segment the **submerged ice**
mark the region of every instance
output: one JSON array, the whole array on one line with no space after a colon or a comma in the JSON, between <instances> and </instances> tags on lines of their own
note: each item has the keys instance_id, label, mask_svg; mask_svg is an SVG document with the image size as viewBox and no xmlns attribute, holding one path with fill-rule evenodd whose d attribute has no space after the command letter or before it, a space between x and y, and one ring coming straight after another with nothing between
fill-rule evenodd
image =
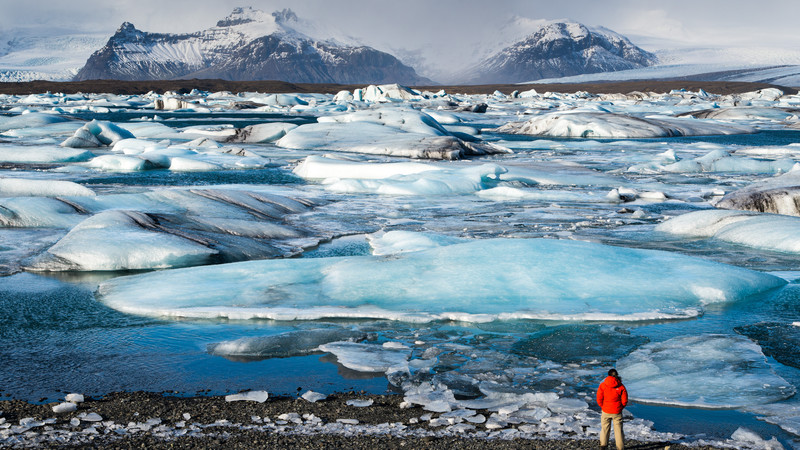
<instances>
[{"instance_id":1,"label":"submerged ice","mask_svg":"<svg viewBox=\"0 0 800 450\"><path fill-rule=\"evenodd\" d=\"M617 368L623 378L631 398L638 401L651 403L710 408L732 408L776 402L791 397L797 389L773 372L759 346L748 339L740 336L712 335L699 335L674 338L663 342L647 344L617 362Z\"/></svg>"}]
</instances>

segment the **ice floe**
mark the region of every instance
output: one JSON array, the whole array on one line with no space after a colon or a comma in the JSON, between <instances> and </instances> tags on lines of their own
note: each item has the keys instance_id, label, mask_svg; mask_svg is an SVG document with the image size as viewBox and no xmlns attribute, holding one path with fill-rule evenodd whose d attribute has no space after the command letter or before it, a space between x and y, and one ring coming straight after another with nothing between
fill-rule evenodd
<instances>
[{"instance_id":1,"label":"ice floe","mask_svg":"<svg viewBox=\"0 0 800 450\"><path fill-rule=\"evenodd\" d=\"M169 189L140 194L60 198L18 198L0 199L0 224L9 227L48 227L71 228L70 232L28 264L29 269L45 271L81 270L119 270L164 268L257 258L266 258L296 253L300 247L318 243L309 231L282 223L286 215L308 211L308 203L264 192L216 189Z\"/></svg>"},{"instance_id":2,"label":"ice floe","mask_svg":"<svg viewBox=\"0 0 800 450\"><path fill-rule=\"evenodd\" d=\"M654 162L635 165L628 168L628 172L654 173L659 172L683 173L718 172L741 173L763 173L774 174L786 172L792 169L795 163L794 159L784 158L776 160L765 160L734 156L723 150L715 150L703 156L691 159L678 160L673 150L661 154Z\"/></svg>"},{"instance_id":3,"label":"ice floe","mask_svg":"<svg viewBox=\"0 0 800 450\"><path fill-rule=\"evenodd\" d=\"M91 189L79 184L70 181L56 180L46 180L15 178L0 178L0 197L32 197L83 196L92 196L96 193Z\"/></svg>"},{"instance_id":4,"label":"ice floe","mask_svg":"<svg viewBox=\"0 0 800 450\"><path fill-rule=\"evenodd\" d=\"M434 163L423 163L346 161L319 156L308 156L294 168L294 174L310 180L318 180L330 191L341 193L372 193L388 195L448 195L473 193L488 198L544 199L584 201L620 201L602 197L561 191L521 190L519 186L554 185L585 185L612 186L621 180L577 167L545 165L523 167L513 166L503 166L496 164L438 165Z\"/></svg>"},{"instance_id":5,"label":"ice floe","mask_svg":"<svg viewBox=\"0 0 800 450\"><path fill-rule=\"evenodd\" d=\"M706 304L735 301L783 285L786 281L769 275L672 253L607 246L585 242L541 239L488 239L383 257L372 256L313 259L256 261L160 272L113 279L100 285L100 297L107 305L125 312L157 316L188 317L268 318L292 320L331 317L385 318L415 322L448 319L484 322L499 319L525 318L571 320L642 320L696 317Z\"/></svg>"},{"instance_id":6,"label":"ice floe","mask_svg":"<svg viewBox=\"0 0 800 450\"><path fill-rule=\"evenodd\" d=\"M671 219L656 226L656 231L694 238L713 238L721 241L763 249L781 252L796 253L800 252L800 218L775 214L767 214L735 210L705 210L688 213Z\"/></svg>"},{"instance_id":7,"label":"ice floe","mask_svg":"<svg viewBox=\"0 0 800 450\"><path fill-rule=\"evenodd\" d=\"M275 143L279 146L294 149L314 149L418 158L451 160L470 155L479 155L501 153L508 153L508 149L489 143L466 141L452 135L430 116L422 112L409 109L381 111L361 111L349 114L319 118L319 123L302 125L287 132L285 136Z\"/></svg>"},{"instance_id":8,"label":"ice floe","mask_svg":"<svg viewBox=\"0 0 800 450\"><path fill-rule=\"evenodd\" d=\"M796 389L784 379L774 373L758 345L746 338L734 335L698 335L673 338L663 342L646 344L617 362L617 367L633 400L650 403L709 408L734 408L775 402L791 397Z\"/></svg>"},{"instance_id":9,"label":"ice floe","mask_svg":"<svg viewBox=\"0 0 800 450\"><path fill-rule=\"evenodd\" d=\"M532 118L525 122L510 123L495 129L498 133L577 138L647 138L676 136L721 135L755 133L755 129L745 125L738 125L701 119L667 117L663 116L642 118L623 114L607 112L567 111L546 113Z\"/></svg>"},{"instance_id":10,"label":"ice floe","mask_svg":"<svg viewBox=\"0 0 800 450\"><path fill-rule=\"evenodd\" d=\"M336 342L320 345L319 350L334 354L340 364L349 369L364 372L386 372L392 370L404 370L407 366L407 362L411 352L408 348L388 348L371 344L359 343L344 341L342 342Z\"/></svg>"}]
</instances>

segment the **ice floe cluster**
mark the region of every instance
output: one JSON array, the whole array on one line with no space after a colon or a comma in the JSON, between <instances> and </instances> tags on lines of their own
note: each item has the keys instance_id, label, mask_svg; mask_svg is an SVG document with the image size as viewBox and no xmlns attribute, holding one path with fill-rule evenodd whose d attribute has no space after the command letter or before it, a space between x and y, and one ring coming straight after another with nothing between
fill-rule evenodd
<instances>
[{"instance_id":1,"label":"ice floe cluster","mask_svg":"<svg viewBox=\"0 0 800 450\"><path fill-rule=\"evenodd\" d=\"M415 423L364 425L347 416L328 423L296 414L244 424L165 424L157 418L125 427L86 414L68 431L42 419L0 425L0 436L12 445L32 430L54 443L68 434L149 432L165 437L219 432L227 427L260 427L267 431L423 435L473 434L480 437L595 438L599 417L591 396L603 369L616 364L637 402L697 408L737 408L798 435L800 410L793 401L796 360L779 342L795 343L793 306L800 209L800 147L796 139L800 97L773 89L728 95L686 90L605 94L521 91L480 95L425 91L385 84L331 94L231 92L0 95L0 272L105 272L95 291L98 304L123 313L167 319L283 324L268 334L252 332L191 346L235 362L329 354L344 371L381 375L404 396L405 406L422 410ZM767 449L775 443L743 428L718 445ZM658 434L648 420L634 418L625 428L629 436L643 440L674 439L675 434ZM741 311L772 301L779 294L783 302L754 320ZM265 390L231 395L230 401L269 401ZM80 409L77 396L55 405L61 415ZM327 394L307 390L302 399L321 403ZM348 407L368 408L368 401L354 400Z\"/></svg>"}]
</instances>

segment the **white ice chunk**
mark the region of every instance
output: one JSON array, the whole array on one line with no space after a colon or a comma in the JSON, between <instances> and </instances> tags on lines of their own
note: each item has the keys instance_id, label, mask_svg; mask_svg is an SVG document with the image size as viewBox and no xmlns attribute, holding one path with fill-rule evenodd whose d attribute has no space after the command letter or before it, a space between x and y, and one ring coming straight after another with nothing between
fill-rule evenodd
<instances>
[{"instance_id":1,"label":"white ice chunk","mask_svg":"<svg viewBox=\"0 0 800 450\"><path fill-rule=\"evenodd\" d=\"M768 441L764 439L756 433L744 427L739 427L731 436L732 440L748 445L748 447L766 450L783 450L784 448L782 444L774 437L773 437Z\"/></svg>"},{"instance_id":2,"label":"white ice chunk","mask_svg":"<svg viewBox=\"0 0 800 450\"><path fill-rule=\"evenodd\" d=\"M119 210L112 210L99 213L86 219L75 227L64 237L47 250L47 255L55 256L54 260L44 257L33 266L39 270L120 270L166 268L207 263L217 251L189 239L159 231L152 217L140 212Z\"/></svg>"},{"instance_id":3,"label":"white ice chunk","mask_svg":"<svg viewBox=\"0 0 800 450\"><path fill-rule=\"evenodd\" d=\"M87 161L97 156L89 151L80 149L64 148L53 146L29 146L7 145L0 147L0 162L25 164L50 163L61 163L82 162Z\"/></svg>"},{"instance_id":4,"label":"white ice chunk","mask_svg":"<svg viewBox=\"0 0 800 450\"><path fill-rule=\"evenodd\" d=\"M416 174L421 172L441 170L440 167L428 163L414 162L388 163L368 163L338 160L314 155L305 158L293 171L297 175L306 179L326 179L330 178L345 179L381 179L395 176Z\"/></svg>"},{"instance_id":5,"label":"white ice chunk","mask_svg":"<svg viewBox=\"0 0 800 450\"><path fill-rule=\"evenodd\" d=\"M76 411L77 407L76 403L71 402L67 401L68 402L63 402L56 405L52 407L53 412L58 414Z\"/></svg>"},{"instance_id":6,"label":"white ice chunk","mask_svg":"<svg viewBox=\"0 0 800 450\"><path fill-rule=\"evenodd\" d=\"M362 400L356 399L351 399L346 401L346 404L350 406L359 407L366 407L370 406L375 402L371 399Z\"/></svg>"},{"instance_id":7,"label":"white ice chunk","mask_svg":"<svg viewBox=\"0 0 800 450\"><path fill-rule=\"evenodd\" d=\"M319 350L331 353L335 355L339 363L349 369L362 372L385 372L396 367L406 367L410 353L410 349L401 349L385 348L380 345L349 342L334 342L319 346Z\"/></svg>"},{"instance_id":8,"label":"white ice chunk","mask_svg":"<svg viewBox=\"0 0 800 450\"><path fill-rule=\"evenodd\" d=\"M70 137L61 143L61 146L72 148L90 148L99 147L103 145L101 141L93 134L85 128L80 128Z\"/></svg>"},{"instance_id":9,"label":"white ice chunk","mask_svg":"<svg viewBox=\"0 0 800 450\"><path fill-rule=\"evenodd\" d=\"M7 116L0 116L0 132L4 133L10 130L26 128L36 128L45 127L49 125L68 122L74 122L74 120L57 114L35 113L22 114Z\"/></svg>"},{"instance_id":10,"label":"white ice chunk","mask_svg":"<svg viewBox=\"0 0 800 450\"><path fill-rule=\"evenodd\" d=\"M671 219L658 225L656 231L696 238L698 237L711 238L726 242L779 252L800 253L800 217L750 212L735 210L706 210L688 213Z\"/></svg>"},{"instance_id":11,"label":"white ice chunk","mask_svg":"<svg viewBox=\"0 0 800 450\"><path fill-rule=\"evenodd\" d=\"M358 97L358 101L377 102L395 102L420 100L423 98L418 91L409 88L398 84L388 84L384 85L371 85L360 91Z\"/></svg>"},{"instance_id":12,"label":"white ice chunk","mask_svg":"<svg viewBox=\"0 0 800 450\"><path fill-rule=\"evenodd\" d=\"M251 125L237 130L236 135L229 139L229 142L263 143L276 141L284 136L290 131L298 127L296 124L281 122L271 122L269 123Z\"/></svg>"},{"instance_id":13,"label":"white ice chunk","mask_svg":"<svg viewBox=\"0 0 800 450\"><path fill-rule=\"evenodd\" d=\"M268 391L248 391L242 393L229 395L225 396L226 402L243 401L251 401L260 403L264 403L268 398Z\"/></svg>"},{"instance_id":14,"label":"white ice chunk","mask_svg":"<svg viewBox=\"0 0 800 450\"><path fill-rule=\"evenodd\" d=\"M65 397L66 402L81 403L85 401L84 396L83 394L71 393Z\"/></svg>"},{"instance_id":15,"label":"white ice chunk","mask_svg":"<svg viewBox=\"0 0 800 450\"><path fill-rule=\"evenodd\" d=\"M101 422L103 419L99 414L94 412L89 412L91 413L82 413L78 415L78 419L79 417L82 421L91 422Z\"/></svg>"},{"instance_id":16,"label":"white ice chunk","mask_svg":"<svg viewBox=\"0 0 800 450\"><path fill-rule=\"evenodd\" d=\"M733 408L774 402L791 397L795 392L795 388L773 372L759 346L748 339L737 335L698 335L673 338L663 342L646 344L617 362L617 367L628 390L631 399L647 403L708 408Z\"/></svg>"},{"instance_id":17,"label":"white ice chunk","mask_svg":"<svg viewBox=\"0 0 800 450\"><path fill-rule=\"evenodd\" d=\"M410 404L415 404L423 406L423 409L433 412L446 413L452 411L453 407L458 404L453 392L444 385L434 385L430 383L422 383L422 384L410 386L405 390L404 401Z\"/></svg>"},{"instance_id":18,"label":"white ice chunk","mask_svg":"<svg viewBox=\"0 0 800 450\"><path fill-rule=\"evenodd\" d=\"M142 171L155 168L153 164L148 160L137 157L118 155L101 155L86 163L85 166L89 168L105 171Z\"/></svg>"},{"instance_id":19,"label":"white ice chunk","mask_svg":"<svg viewBox=\"0 0 800 450\"><path fill-rule=\"evenodd\" d=\"M782 173L790 170L795 164L794 160L786 158L775 160L760 160L734 156L723 150L715 150L698 158L667 162L663 164L659 161L631 166L627 171L632 172L642 172L646 173L655 172L688 173L713 172L748 173Z\"/></svg>"},{"instance_id":20,"label":"white ice chunk","mask_svg":"<svg viewBox=\"0 0 800 450\"><path fill-rule=\"evenodd\" d=\"M385 257L368 256L332 258L312 258L254 261L158 272L111 279L99 285L99 297L109 306L130 313L160 316L197 317L266 318L294 320L327 317L368 317L415 321L446 320L491 321L497 319L530 318L568 320L645 320L696 317L708 303L737 301L785 284L782 278L670 252L615 247L580 241L544 239L485 239ZM350 343L342 348L367 350ZM388 351L375 345L378 354Z\"/></svg>"},{"instance_id":21,"label":"white ice chunk","mask_svg":"<svg viewBox=\"0 0 800 450\"><path fill-rule=\"evenodd\" d=\"M222 167L216 164L187 158L177 157L173 157L169 166L170 171L207 171L220 170Z\"/></svg>"},{"instance_id":22,"label":"white ice chunk","mask_svg":"<svg viewBox=\"0 0 800 450\"><path fill-rule=\"evenodd\" d=\"M508 153L508 149L488 143L466 142L453 136L428 114L408 108L399 109L381 108L383 109L360 111L349 114L322 117L318 119L319 123L302 125L289 131L285 136L276 142L278 146L295 149L323 149L349 152L408 157L452 160L468 155Z\"/></svg>"},{"instance_id":23,"label":"white ice chunk","mask_svg":"<svg viewBox=\"0 0 800 450\"><path fill-rule=\"evenodd\" d=\"M12 178L0 178L0 196L5 197L19 197L26 196L49 197L91 196L95 195L94 191L84 186L70 181Z\"/></svg>"},{"instance_id":24,"label":"white ice chunk","mask_svg":"<svg viewBox=\"0 0 800 450\"><path fill-rule=\"evenodd\" d=\"M300 396L302 398L309 402L314 403L318 401L325 400L327 397L327 395L309 390Z\"/></svg>"},{"instance_id":25,"label":"white ice chunk","mask_svg":"<svg viewBox=\"0 0 800 450\"><path fill-rule=\"evenodd\" d=\"M410 175L396 176L384 179L360 179L326 180L326 189L336 192L345 193L374 193L388 195L447 195L476 193L497 182L499 176L507 170L496 164L468 165L460 168L449 168L436 171L428 171Z\"/></svg>"},{"instance_id":26,"label":"white ice chunk","mask_svg":"<svg viewBox=\"0 0 800 450\"><path fill-rule=\"evenodd\" d=\"M133 138L135 137L131 132L111 122L104 121L93 120L76 131L74 136L66 140L62 145L66 147L91 147L99 145L91 145L96 142L101 145L111 145L119 140Z\"/></svg>"},{"instance_id":27,"label":"white ice chunk","mask_svg":"<svg viewBox=\"0 0 800 450\"><path fill-rule=\"evenodd\" d=\"M404 131L435 136L444 136L450 134L442 126L441 124L428 114L417 110L406 108L383 108L376 110L364 110L346 114L320 117L317 122L324 123L328 122L341 123L370 123L382 125Z\"/></svg>"},{"instance_id":28,"label":"white ice chunk","mask_svg":"<svg viewBox=\"0 0 800 450\"><path fill-rule=\"evenodd\" d=\"M298 149L332 150L336 151L417 158L441 159L448 160L458 159L468 152L468 147L455 137L449 136L410 132L370 122L354 122L352 123L319 123L302 125L290 131L275 143L281 147Z\"/></svg>"}]
</instances>

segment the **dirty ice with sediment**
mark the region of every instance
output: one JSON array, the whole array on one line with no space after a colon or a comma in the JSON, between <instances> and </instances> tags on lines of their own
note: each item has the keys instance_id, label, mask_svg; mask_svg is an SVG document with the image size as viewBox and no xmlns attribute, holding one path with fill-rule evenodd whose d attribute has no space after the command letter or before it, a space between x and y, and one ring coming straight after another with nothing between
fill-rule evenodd
<instances>
[{"instance_id":1,"label":"dirty ice with sediment","mask_svg":"<svg viewBox=\"0 0 800 450\"><path fill-rule=\"evenodd\" d=\"M485 432L492 436L596 438L599 420L593 392L609 367L617 366L631 393L629 436L641 440L679 439L745 448L797 444L800 324L798 177L800 173L800 96L771 89L733 95L683 91L603 95L523 91L511 94L463 95L456 92L421 92L394 84L340 92L336 95L208 92L127 95L54 93L0 97L0 326L3 392L24 400L59 399L61 391L95 394L136 389L286 394L313 393L315 399L346 389L399 393L408 405L428 411L444 433ZM679 423L687 413L699 427Z\"/></svg>"}]
</instances>

